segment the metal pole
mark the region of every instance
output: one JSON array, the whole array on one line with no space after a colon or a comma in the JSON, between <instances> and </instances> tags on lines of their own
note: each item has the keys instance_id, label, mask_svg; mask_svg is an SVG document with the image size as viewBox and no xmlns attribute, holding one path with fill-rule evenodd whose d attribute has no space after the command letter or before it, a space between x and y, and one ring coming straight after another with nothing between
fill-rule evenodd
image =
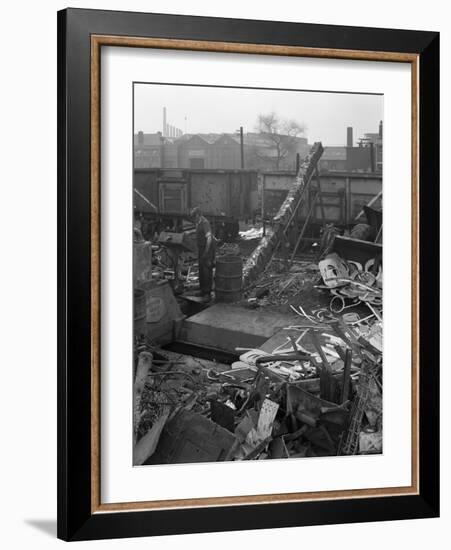
<instances>
[{"instance_id":1,"label":"metal pole","mask_svg":"<svg viewBox=\"0 0 451 550\"><path fill-rule=\"evenodd\" d=\"M366 206L369 207L370 207L380 198L382 194L382 190L368 202ZM357 221L364 213L364 209L362 209L356 216L354 221Z\"/></svg>"},{"instance_id":2,"label":"metal pole","mask_svg":"<svg viewBox=\"0 0 451 550\"><path fill-rule=\"evenodd\" d=\"M381 223L381 226L374 241L375 243L379 243L381 235L382 235L382 230L383 226Z\"/></svg>"},{"instance_id":3,"label":"metal pole","mask_svg":"<svg viewBox=\"0 0 451 550\"><path fill-rule=\"evenodd\" d=\"M375 172L375 159L374 150L374 146L373 142L370 142L370 164L371 172Z\"/></svg>"},{"instance_id":4,"label":"metal pole","mask_svg":"<svg viewBox=\"0 0 451 550\"><path fill-rule=\"evenodd\" d=\"M325 215L325 211L321 186L321 181L319 175L319 174L317 167L315 171L319 195L320 204L322 220L322 224L325 225L326 216Z\"/></svg>"},{"instance_id":5,"label":"metal pole","mask_svg":"<svg viewBox=\"0 0 451 550\"><path fill-rule=\"evenodd\" d=\"M244 169L244 145L243 132L243 128L244 127L240 126L240 141L241 159L241 169Z\"/></svg>"},{"instance_id":6,"label":"metal pole","mask_svg":"<svg viewBox=\"0 0 451 550\"><path fill-rule=\"evenodd\" d=\"M312 202L306 218L296 243L291 256L290 261L292 263L302 239L307 226L310 220L311 215L316 205L316 201L319 195L319 192L317 192Z\"/></svg>"}]
</instances>

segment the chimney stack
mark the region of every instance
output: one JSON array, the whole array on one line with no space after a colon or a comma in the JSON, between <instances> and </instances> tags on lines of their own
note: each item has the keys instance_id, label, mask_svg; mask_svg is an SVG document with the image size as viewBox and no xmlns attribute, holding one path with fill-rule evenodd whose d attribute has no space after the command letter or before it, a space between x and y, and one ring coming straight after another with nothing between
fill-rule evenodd
<instances>
[{"instance_id":1,"label":"chimney stack","mask_svg":"<svg viewBox=\"0 0 451 550\"><path fill-rule=\"evenodd\" d=\"M347 127L347 147L353 147L353 128L351 127Z\"/></svg>"},{"instance_id":2,"label":"chimney stack","mask_svg":"<svg viewBox=\"0 0 451 550\"><path fill-rule=\"evenodd\" d=\"M163 137L167 137L167 129L166 112L166 107L163 107Z\"/></svg>"},{"instance_id":3,"label":"chimney stack","mask_svg":"<svg viewBox=\"0 0 451 550\"><path fill-rule=\"evenodd\" d=\"M382 140L383 134L383 121L381 120L379 124L379 136Z\"/></svg>"}]
</instances>

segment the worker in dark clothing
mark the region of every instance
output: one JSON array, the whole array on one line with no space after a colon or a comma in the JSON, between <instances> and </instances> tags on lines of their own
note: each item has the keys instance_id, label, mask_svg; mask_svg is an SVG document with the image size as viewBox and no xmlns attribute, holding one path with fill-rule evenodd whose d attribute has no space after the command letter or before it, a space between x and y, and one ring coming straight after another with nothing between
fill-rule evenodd
<instances>
[{"instance_id":1,"label":"worker in dark clothing","mask_svg":"<svg viewBox=\"0 0 451 550\"><path fill-rule=\"evenodd\" d=\"M215 239L213 235L209 221L203 216L199 207L196 207L191 210L191 217L195 220L198 252L199 274L199 281L201 296L206 299L210 299L211 295L213 275L213 269L215 258Z\"/></svg>"}]
</instances>

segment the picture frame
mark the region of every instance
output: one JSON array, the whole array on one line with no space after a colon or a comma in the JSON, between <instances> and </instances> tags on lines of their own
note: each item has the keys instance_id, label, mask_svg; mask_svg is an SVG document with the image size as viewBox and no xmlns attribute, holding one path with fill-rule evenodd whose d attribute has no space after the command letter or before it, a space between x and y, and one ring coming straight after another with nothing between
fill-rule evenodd
<instances>
[{"instance_id":1,"label":"picture frame","mask_svg":"<svg viewBox=\"0 0 451 550\"><path fill-rule=\"evenodd\" d=\"M144 536L435 517L439 515L439 361L438 357L439 161L439 33L431 32L154 14L76 9L67 9L58 13L58 537L65 540L80 540ZM101 201L100 170L100 52L104 46L266 55L408 63L412 70L411 96L412 106L412 370L412 483L409 487L252 496L242 496L157 502L102 504L100 497L100 230Z\"/></svg>"}]
</instances>

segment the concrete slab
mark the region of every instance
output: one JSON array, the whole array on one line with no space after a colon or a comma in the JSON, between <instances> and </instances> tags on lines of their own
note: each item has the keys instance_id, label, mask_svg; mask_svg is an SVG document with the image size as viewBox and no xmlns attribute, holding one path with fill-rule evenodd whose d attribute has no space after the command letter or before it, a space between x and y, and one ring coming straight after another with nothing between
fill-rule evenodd
<instances>
[{"instance_id":1,"label":"concrete slab","mask_svg":"<svg viewBox=\"0 0 451 550\"><path fill-rule=\"evenodd\" d=\"M270 338L283 327L292 325L298 317L291 313L283 313L265 310L254 310L241 307L231 304L224 304L220 303L212 306L184 320L180 333L179 340L188 343L222 350L235 353L237 347L252 348L257 348Z\"/></svg>"}]
</instances>

